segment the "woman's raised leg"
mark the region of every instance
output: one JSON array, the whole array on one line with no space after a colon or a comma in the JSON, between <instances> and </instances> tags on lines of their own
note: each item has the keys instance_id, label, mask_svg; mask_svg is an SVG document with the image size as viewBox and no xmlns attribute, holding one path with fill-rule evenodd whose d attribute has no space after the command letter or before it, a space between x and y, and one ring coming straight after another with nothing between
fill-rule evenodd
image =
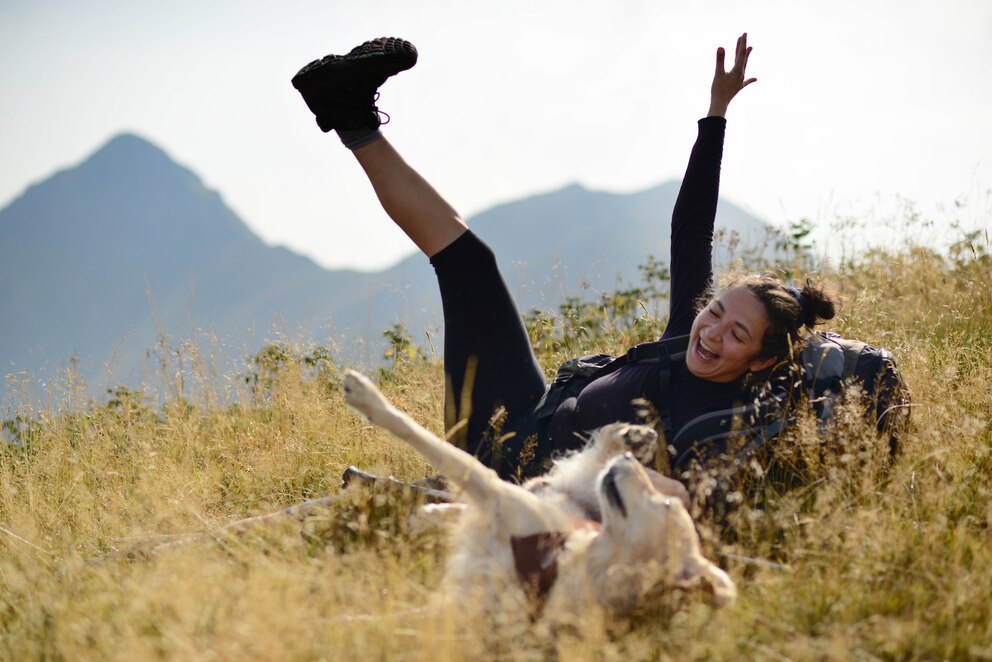
<instances>
[{"instance_id":1,"label":"woman's raised leg","mask_svg":"<svg viewBox=\"0 0 992 662\"><path fill-rule=\"evenodd\" d=\"M430 258L449 245L468 229L460 216L421 175L406 162L385 137L381 137L352 151L367 175L383 208L390 217L410 238L425 255Z\"/></svg>"},{"instance_id":2,"label":"woman's raised leg","mask_svg":"<svg viewBox=\"0 0 992 662\"><path fill-rule=\"evenodd\" d=\"M534 356L525 325L500 274L492 251L469 230L457 212L408 164L378 130L380 123L376 103L378 87L390 76L414 65L417 52L410 43L388 37L364 43L344 56L329 55L308 65L292 80L324 131L334 130L354 154L367 175L385 211L430 259L437 275L442 302L445 328L444 353L446 380L445 427L449 431L458 426L455 439L475 455L490 456L490 419L501 405L508 414L503 432L515 433L491 459L504 478L516 472L518 456L525 439L534 431L530 414L546 388L544 376Z\"/></svg>"}]
</instances>

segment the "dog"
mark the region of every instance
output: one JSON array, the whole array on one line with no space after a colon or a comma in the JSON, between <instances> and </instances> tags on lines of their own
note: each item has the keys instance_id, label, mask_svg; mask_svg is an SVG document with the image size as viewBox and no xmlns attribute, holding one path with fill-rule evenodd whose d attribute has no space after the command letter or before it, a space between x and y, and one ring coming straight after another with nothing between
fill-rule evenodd
<instances>
[{"instance_id":1,"label":"dog","mask_svg":"<svg viewBox=\"0 0 992 662\"><path fill-rule=\"evenodd\" d=\"M624 614L661 589L686 588L704 582L711 588L716 606L724 605L737 598L734 580L702 555L698 535L682 500L661 494L632 450L644 455L655 450L656 433L645 426L618 424L599 429L587 450L563 461L574 468L566 470L561 463L546 477L526 487L506 482L472 456L435 436L390 404L367 378L349 369L343 379L346 402L373 423L411 445L459 489L465 504L453 533L441 589L456 605L477 605L491 614L513 612L528 613L538 597L545 613L565 620L590 599L614 614ZM521 568L521 556L536 552L540 567L537 576Z\"/></svg>"}]
</instances>

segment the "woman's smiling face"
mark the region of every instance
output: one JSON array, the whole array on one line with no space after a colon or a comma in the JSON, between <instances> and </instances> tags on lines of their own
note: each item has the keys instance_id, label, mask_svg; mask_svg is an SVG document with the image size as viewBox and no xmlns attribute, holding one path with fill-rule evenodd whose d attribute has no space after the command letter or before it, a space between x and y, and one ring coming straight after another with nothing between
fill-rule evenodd
<instances>
[{"instance_id":1,"label":"woman's smiling face","mask_svg":"<svg viewBox=\"0 0 992 662\"><path fill-rule=\"evenodd\" d=\"M769 323L768 316L763 303L744 286L734 286L721 291L696 317L692 325L689 348L686 354L686 365L693 375L713 382L729 382L739 378L749 371L759 371L772 365L777 358L759 359L763 338Z\"/></svg>"}]
</instances>

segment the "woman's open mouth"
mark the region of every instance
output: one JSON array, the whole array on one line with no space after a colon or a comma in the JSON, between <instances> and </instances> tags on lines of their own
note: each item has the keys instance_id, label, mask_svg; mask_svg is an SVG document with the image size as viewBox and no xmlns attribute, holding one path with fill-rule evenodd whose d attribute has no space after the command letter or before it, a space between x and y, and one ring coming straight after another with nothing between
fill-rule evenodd
<instances>
[{"instance_id":1,"label":"woman's open mouth","mask_svg":"<svg viewBox=\"0 0 992 662\"><path fill-rule=\"evenodd\" d=\"M699 358L704 361L712 361L719 358L719 354L718 354L705 346L703 341L700 337L696 342L694 351Z\"/></svg>"}]
</instances>

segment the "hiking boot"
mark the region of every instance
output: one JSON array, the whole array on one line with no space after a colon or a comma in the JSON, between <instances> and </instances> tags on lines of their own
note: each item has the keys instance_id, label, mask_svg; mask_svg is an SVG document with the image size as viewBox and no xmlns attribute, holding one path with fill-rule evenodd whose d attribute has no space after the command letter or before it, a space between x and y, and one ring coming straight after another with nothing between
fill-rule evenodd
<instances>
[{"instance_id":1,"label":"hiking boot","mask_svg":"<svg viewBox=\"0 0 992 662\"><path fill-rule=\"evenodd\" d=\"M325 132L337 129L352 130L363 128L375 129L383 123L375 103L378 98L378 89L389 77L414 66L418 56L416 48L403 39L383 37L362 43L345 55L328 55L305 66L293 77L291 81L315 116L319 127Z\"/></svg>"}]
</instances>

